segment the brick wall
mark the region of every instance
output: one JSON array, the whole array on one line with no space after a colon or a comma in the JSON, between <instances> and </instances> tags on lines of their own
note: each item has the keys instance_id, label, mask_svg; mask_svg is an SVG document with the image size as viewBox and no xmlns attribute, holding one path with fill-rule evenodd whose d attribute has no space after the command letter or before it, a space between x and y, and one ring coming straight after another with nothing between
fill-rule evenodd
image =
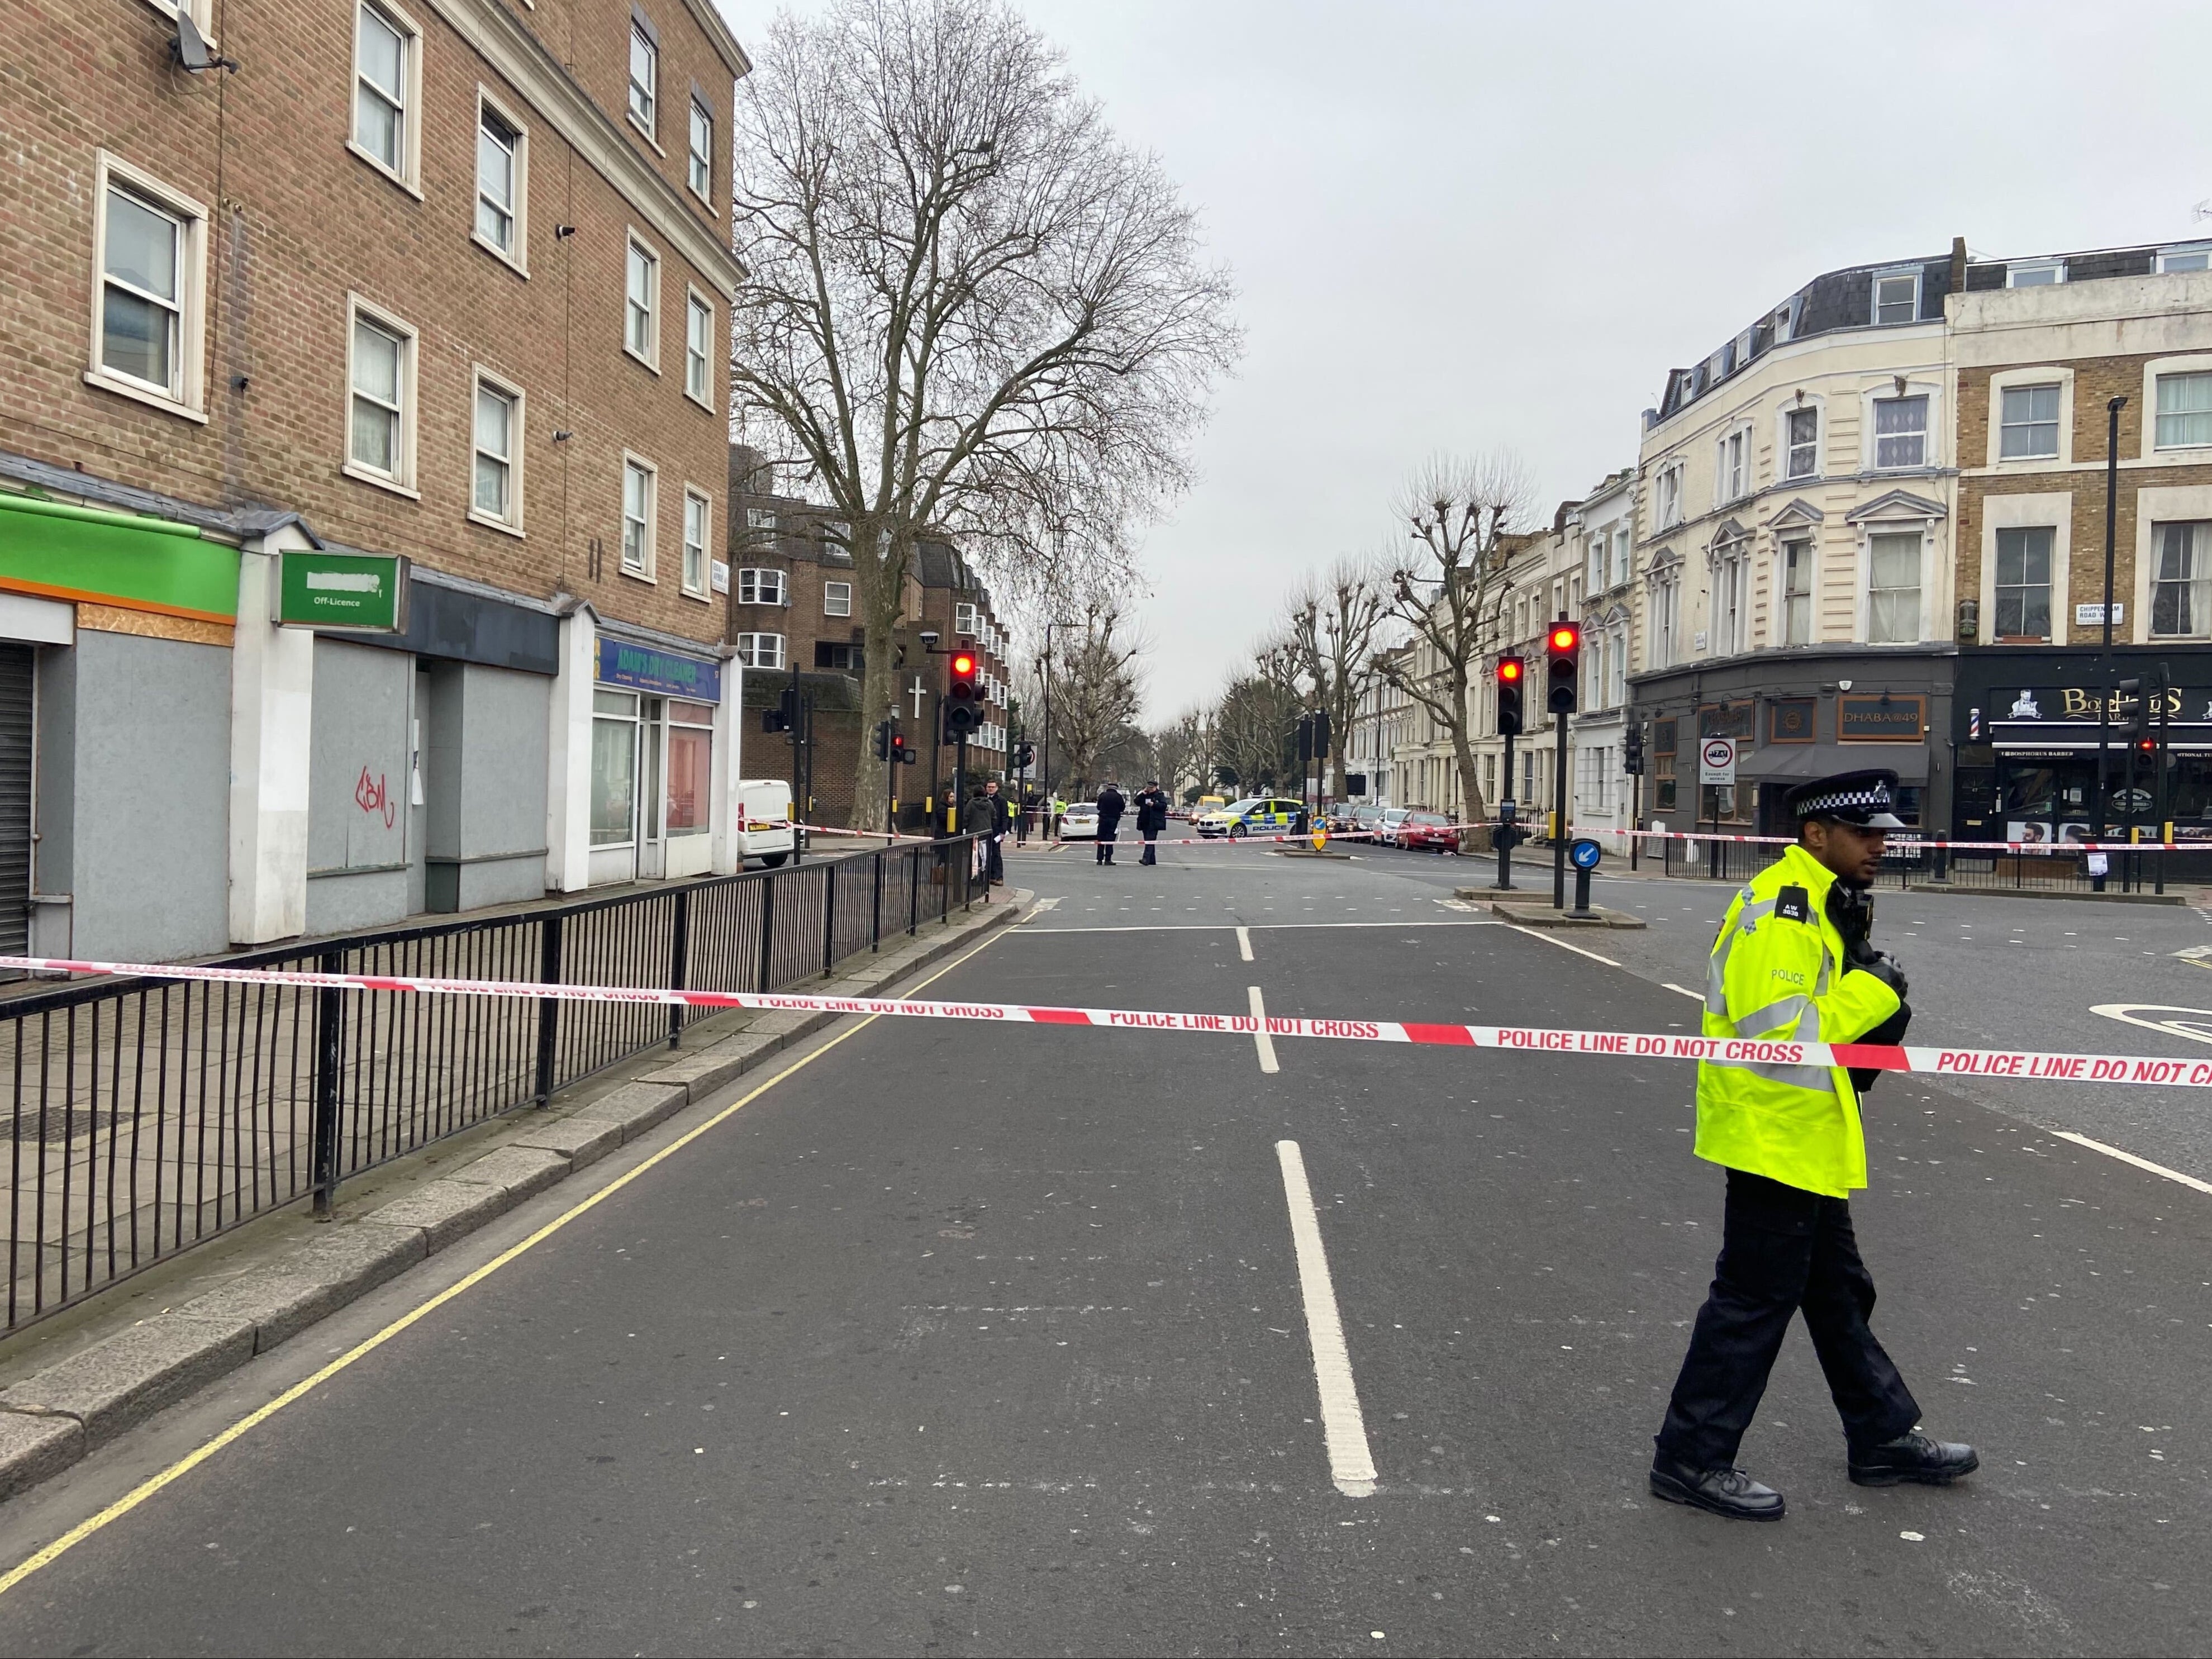
<instances>
[{"instance_id":1,"label":"brick wall","mask_svg":"<svg viewBox=\"0 0 2212 1659\"><path fill-rule=\"evenodd\" d=\"M210 505L269 504L299 511L319 535L544 598L562 590L590 599L605 614L704 641L721 638L721 605L679 593L684 485L710 495L718 540L726 507L726 310L711 276L697 270L427 5L410 9L422 32L419 197L349 151L354 7L333 1L220 0L218 40L240 72L189 76L169 63L170 22L144 0L33 0L17 13L17 39L40 43L0 63L0 141L17 166L0 208L0 267L9 291L9 325L0 354L0 447ZM208 241L204 425L88 386L97 156L103 148L213 210ZM347 297L351 291L419 331L416 500L346 475ZM526 276L472 241L475 132L480 86L528 127ZM469 520L473 367L481 365L525 392L520 537ZM526 19L621 126L629 10L620 0L547 0ZM661 0L665 158L637 145L684 198L683 112L694 78L720 95L718 145L727 134L729 76L679 0ZM635 226L661 257L659 374L621 351L626 233ZM659 466L656 582L619 574L621 465L627 448ZM686 286L714 301L708 407L683 395Z\"/></svg>"}]
</instances>

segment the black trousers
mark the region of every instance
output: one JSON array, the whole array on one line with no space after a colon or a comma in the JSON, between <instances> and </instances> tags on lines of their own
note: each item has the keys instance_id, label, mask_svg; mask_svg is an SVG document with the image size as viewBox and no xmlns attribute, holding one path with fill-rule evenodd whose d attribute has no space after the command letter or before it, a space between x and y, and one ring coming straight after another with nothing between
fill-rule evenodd
<instances>
[{"instance_id":1,"label":"black trousers","mask_svg":"<svg viewBox=\"0 0 2212 1659\"><path fill-rule=\"evenodd\" d=\"M1004 878L1001 846L1002 836L993 836L988 841L988 855L987 878L993 883L1001 882Z\"/></svg>"},{"instance_id":2,"label":"black trousers","mask_svg":"<svg viewBox=\"0 0 2212 1659\"><path fill-rule=\"evenodd\" d=\"M1095 841L1096 861L1100 864L1110 864L1117 832L1115 828L1102 823L1097 829Z\"/></svg>"},{"instance_id":3,"label":"black trousers","mask_svg":"<svg viewBox=\"0 0 2212 1659\"><path fill-rule=\"evenodd\" d=\"M1157 864L1155 842L1160 832L1156 830L1148 830L1142 832L1145 844L1140 863L1146 865Z\"/></svg>"},{"instance_id":4,"label":"black trousers","mask_svg":"<svg viewBox=\"0 0 2212 1659\"><path fill-rule=\"evenodd\" d=\"M1814 1194L1759 1176L1729 1171L1723 1241L1709 1297L1700 1310L1657 1442L1661 1455L1699 1469L1732 1464L1758 1407L1793 1314L1802 1310L1850 1446L1875 1446L1905 1433L1919 1421L1920 1408L1869 1326L1876 1290L1858 1252L1846 1200Z\"/></svg>"}]
</instances>

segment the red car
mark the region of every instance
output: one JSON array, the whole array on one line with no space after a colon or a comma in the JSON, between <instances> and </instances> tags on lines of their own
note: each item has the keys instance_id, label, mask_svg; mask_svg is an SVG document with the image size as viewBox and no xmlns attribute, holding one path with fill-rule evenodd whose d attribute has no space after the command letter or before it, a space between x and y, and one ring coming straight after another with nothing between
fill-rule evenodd
<instances>
[{"instance_id":1,"label":"red car","mask_svg":"<svg viewBox=\"0 0 2212 1659\"><path fill-rule=\"evenodd\" d=\"M1461 827L1443 814L1417 811L1410 814L1395 830L1394 843L1402 848L1455 854L1460 848Z\"/></svg>"}]
</instances>

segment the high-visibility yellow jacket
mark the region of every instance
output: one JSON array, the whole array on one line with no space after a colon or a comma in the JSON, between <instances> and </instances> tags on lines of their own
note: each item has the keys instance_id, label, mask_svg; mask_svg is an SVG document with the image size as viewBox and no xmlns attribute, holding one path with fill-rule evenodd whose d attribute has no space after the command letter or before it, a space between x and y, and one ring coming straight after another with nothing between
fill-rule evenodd
<instances>
[{"instance_id":1,"label":"high-visibility yellow jacket","mask_svg":"<svg viewBox=\"0 0 2212 1659\"><path fill-rule=\"evenodd\" d=\"M1786 1042L1852 1042L1892 1016L1900 1006L1898 994L1875 974L1846 969L1843 940L1825 908L1835 876L1802 848L1794 846L1738 893L1726 914L1710 957L1703 1035ZM1710 1161L1824 1195L1843 1197L1867 1185L1864 1142L1856 1091L1844 1067L1715 1060L1699 1064L1696 1153Z\"/></svg>"}]
</instances>

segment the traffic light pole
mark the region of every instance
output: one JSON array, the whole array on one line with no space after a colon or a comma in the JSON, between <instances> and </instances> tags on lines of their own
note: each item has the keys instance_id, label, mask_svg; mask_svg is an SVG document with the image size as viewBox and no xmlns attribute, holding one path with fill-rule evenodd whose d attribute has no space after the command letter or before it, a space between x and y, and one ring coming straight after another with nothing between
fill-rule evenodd
<instances>
[{"instance_id":1,"label":"traffic light pole","mask_svg":"<svg viewBox=\"0 0 2212 1659\"><path fill-rule=\"evenodd\" d=\"M1512 890L1510 854L1516 836L1513 823L1502 812L1498 848L1499 865L1497 886L1499 890ZM1503 733L1504 748L1505 799L1511 799L1513 795L1514 732L1509 731Z\"/></svg>"},{"instance_id":2,"label":"traffic light pole","mask_svg":"<svg viewBox=\"0 0 2212 1659\"><path fill-rule=\"evenodd\" d=\"M1568 715L1564 712L1554 714L1556 733L1556 758L1554 787L1553 908L1565 910L1567 859L1568 800L1567 776L1569 751Z\"/></svg>"}]
</instances>

